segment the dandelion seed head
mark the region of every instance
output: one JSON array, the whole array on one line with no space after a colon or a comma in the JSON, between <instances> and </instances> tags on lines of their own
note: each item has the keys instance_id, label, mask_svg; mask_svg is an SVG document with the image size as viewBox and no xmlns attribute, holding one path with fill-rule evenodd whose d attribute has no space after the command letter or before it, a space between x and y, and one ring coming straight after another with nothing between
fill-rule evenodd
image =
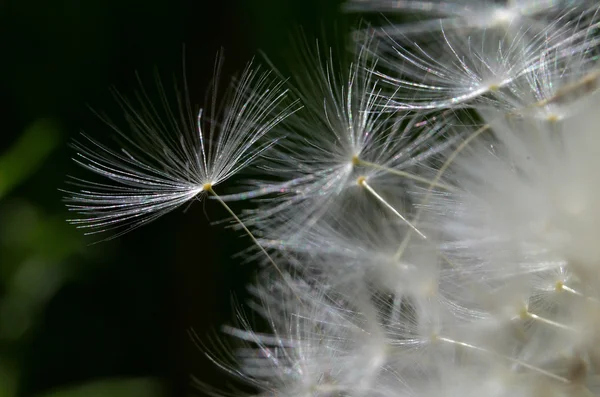
<instances>
[{"instance_id":1,"label":"dandelion seed head","mask_svg":"<svg viewBox=\"0 0 600 397\"><path fill-rule=\"evenodd\" d=\"M281 84L269 76L249 69L233 87L223 114L216 112L182 123L130 113L133 136L124 135L130 146L115 151L92 140L92 149L80 144L80 165L105 178L105 183L84 182L84 189L74 194L72 208L85 215L74 223L93 228L143 224L184 203L211 194L219 201L252 199L258 206L241 214L239 223L275 267L258 270L257 284L249 288L252 299L239 309L234 326L224 326L225 334L239 342L233 353L207 354L213 363L262 396L434 397L556 397L600 395L597 379L600 368L600 219L598 171L600 167L599 5L587 0L510 0L505 2L461 0L349 0L349 7L361 11L412 12L419 21L358 30L353 62L338 62L331 51L302 47L299 78ZM252 176L237 185L241 193L217 196L213 189L252 165ZM288 95L297 96L304 107L298 110ZM244 306L263 319L256 325ZM239 217L225 205L234 220Z\"/></svg>"}]
</instances>

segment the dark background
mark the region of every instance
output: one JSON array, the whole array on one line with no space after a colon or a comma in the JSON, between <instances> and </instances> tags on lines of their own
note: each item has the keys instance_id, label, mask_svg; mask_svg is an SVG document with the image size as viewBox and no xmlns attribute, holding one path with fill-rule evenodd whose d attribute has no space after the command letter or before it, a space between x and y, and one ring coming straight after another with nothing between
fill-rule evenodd
<instances>
[{"instance_id":1,"label":"dark background","mask_svg":"<svg viewBox=\"0 0 600 397\"><path fill-rule=\"evenodd\" d=\"M262 49L285 73L290 41L302 27L309 40L319 37L344 37L348 25L337 0L61 0L0 0L0 274L0 397L41 395L72 396L202 395L192 386L191 375L222 388L227 378L206 359L187 334L193 328L201 338L212 335L232 317L232 292L241 293L254 271L251 265L242 265L231 256L250 243L242 235L209 223L227 215L212 202L192 205L188 211L179 210L116 240L90 245L99 238L87 236L64 221L70 216L61 202L67 174L85 175L70 161L74 153L67 144L82 130L103 142L113 133L87 107L113 115L122 113L108 89L113 86L126 95L135 93L137 71L143 83L153 84L155 70L166 80L181 76L184 43L189 90L194 100L203 97L212 72L216 51L225 47L225 76L240 69Z\"/></svg>"}]
</instances>

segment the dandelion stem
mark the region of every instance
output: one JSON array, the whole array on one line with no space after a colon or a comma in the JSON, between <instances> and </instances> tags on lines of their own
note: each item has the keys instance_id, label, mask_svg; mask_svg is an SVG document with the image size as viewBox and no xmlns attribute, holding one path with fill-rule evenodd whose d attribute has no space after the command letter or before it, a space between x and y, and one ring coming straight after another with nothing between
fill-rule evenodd
<instances>
[{"instance_id":1,"label":"dandelion stem","mask_svg":"<svg viewBox=\"0 0 600 397\"><path fill-rule=\"evenodd\" d=\"M226 210L242 228L246 233L252 240L257 247L262 251L269 261L274 267L284 280L286 280L286 278L282 271L269 254L252 233L241 220L233 211L220 197L213 189L212 186L206 186L204 189L209 193L215 197L215 198Z\"/></svg>"},{"instance_id":2,"label":"dandelion stem","mask_svg":"<svg viewBox=\"0 0 600 397\"><path fill-rule=\"evenodd\" d=\"M571 93L581 89L585 95L593 91L597 88L598 79L600 79L600 70L595 70L585 75L580 79L570 84L568 84L558 89L555 95L550 98L540 101L533 105L537 107L541 107L561 101L565 96Z\"/></svg>"},{"instance_id":3,"label":"dandelion stem","mask_svg":"<svg viewBox=\"0 0 600 397\"><path fill-rule=\"evenodd\" d=\"M520 317L523 319L527 319L528 318L539 322L548 325L558 328L571 331L575 331L575 329L567 325L554 321L530 312L527 310L523 310Z\"/></svg>"},{"instance_id":4,"label":"dandelion stem","mask_svg":"<svg viewBox=\"0 0 600 397\"><path fill-rule=\"evenodd\" d=\"M467 343L444 337L438 337L434 340L441 341L470 349L481 352L498 357L543 375L554 379L567 384L571 383L569 379L563 377L552 373L543 369L527 363L523 361L498 353L491 350Z\"/></svg>"},{"instance_id":5,"label":"dandelion stem","mask_svg":"<svg viewBox=\"0 0 600 397\"><path fill-rule=\"evenodd\" d=\"M363 187L371 194L381 203L387 208L391 211L410 227L414 231L426 241L428 237L417 228L397 210L390 204L370 186L367 182L365 177L360 177L358 180L358 184ZM394 258L398 261L401 257L402 253L406 248L407 244L408 246L409 239L404 239L401 244ZM448 257L438 250L439 255L449 264L453 267L457 267Z\"/></svg>"},{"instance_id":6,"label":"dandelion stem","mask_svg":"<svg viewBox=\"0 0 600 397\"><path fill-rule=\"evenodd\" d=\"M587 300L596 304L600 304L600 301L597 299L592 297L586 296L581 292L561 283L560 283L558 284L557 285L557 290L560 291L564 291L569 293L575 296L586 299Z\"/></svg>"},{"instance_id":7,"label":"dandelion stem","mask_svg":"<svg viewBox=\"0 0 600 397\"><path fill-rule=\"evenodd\" d=\"M368 167L380 170L409 179L427 184L437 187L441 188L448 191L455 191L454 187L442 183L434 182L426 178L421 177L404 171L398 170L378 164L356 158L353 163L356 165L361 166Z\"/></svg>"},{"instance_id":8,"label":"dandelion stem","mask_svg":"<svg viewBox=\"0 0 600 397\"><path fill-rule=\"evenodd\" d=\"M365 178L361 177L358 182L360 186L364 187L369 193L373 195L376 199L397 216L418 234L424 239L428 238L420 231L407 219L381 196L367 183Z\"/></svg>"}]
</instances>

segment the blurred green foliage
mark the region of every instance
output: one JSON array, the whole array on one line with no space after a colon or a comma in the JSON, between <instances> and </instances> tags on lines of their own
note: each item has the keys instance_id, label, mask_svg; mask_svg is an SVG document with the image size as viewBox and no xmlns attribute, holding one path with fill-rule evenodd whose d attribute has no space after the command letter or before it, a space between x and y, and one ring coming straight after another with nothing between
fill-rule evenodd
<instances>
[{"instance_id":1,"label":"blurred green foliage","mask_svg":"<svg viewBox=\"0 0 600 397\"><path fill-rule=\"evenodd\" d=\"M62 142L57 126L52 124L51 120L38 120L28 127L18 138L14 146L0 157L0 199L4 196L14 187L25 180L41 166L51 152Z\"/></svg>"},{"instance_id":2,"label":"blurred green foliage","mask_svg":"<svg viewBox=\"0 0 600 397\"><path fill-rule=\"evenodd\" d=\"M72 268L68 258L83 248L81 236L57 214L45 214L38 206L22 198L11 200L0 208L0 289L2 293L0 297L0 397L15 397L19 395L20 371L26 344L30 341L32 330L48 302L67 280L77 274L77 269ZM0 156L0 201L20 184L25 182L43 166L49 155L61 141L58 125L48 120L40 120L35 122L20 135L13 147ZM73 387L42 393L40 397L98 397L102 396L121 397L153 397L162 395L164 387L156 379L125 379L94 381Z\"/></svg>"},{"instance_id":3,"label":"blurred green foliage","mask_svg":"<svg viewBox=\"0 0 600 397\"><path fill-rule=\"evenodd\" d=\"M14 200L9 204L3 203L0 213L0 286L2 293L0 297L0 397L11 397L17 395L21 346L27 342L28 332L46 303L60 286L67 272L60 266L64 259L80 246L79 242L60 220L44 216L36 206L24 200ZM12 148L0 155L0 201L19 185L35 173L61 141L57 126L47 120L40 120L28 127L17 139Z\"/></svg>"},{"instance_id":4,"label":"blurred green foliage","mask_svg":"<svg viewBox=\"0 0 600 397\"><path fill-rule=\"evenodd\" d=\"M93 382L80 386L64 390L60 390L44 394L38 397L157 397L163 394L163 386L154 379L140 379L108 380Z\"/></svg>"},{"instance_id":5,"label":"blurred green foliage","mask_svg":"<svg viewBox=\"0 0 600 397\"><path fill-rule=\"evenodd\" d=\"M0 106L3 123L0 133L0 397L62 397L196 395L190 388L190 375L209 380L219 388L226 380L210 362L199 362L202 358L186 331L193 326L200 334L215 331L220 323L231 318L230 290L244 287L252 270L248 267L240 268L232 255L247 245L245 240L231 239L232 232L210 227L201 204L182 214L175 214L114 241L89 246L99 238L88 237L65 221L70 217L61 200L66 174L79 175L67 145L82 129L102 141L112 132L86 107L89 102L93 108L114 116L121 112L108 91L111 84L128 95L136 89L135 72L139 71L143 81L150 83L156 67L162 76L180 78L182 48L185 43L190 94L200 99L212 72L214 53L223 46L226 51L226 74L239 69L261 49L280 67L286 59L290 41L302 26L308 36L320 36L322 32L345 31L336 17L341 0L234 0L226 2L195 0L0 0ZM197 251L199 243L212 248L200 258Z\"/></svg>"}]
</instances>

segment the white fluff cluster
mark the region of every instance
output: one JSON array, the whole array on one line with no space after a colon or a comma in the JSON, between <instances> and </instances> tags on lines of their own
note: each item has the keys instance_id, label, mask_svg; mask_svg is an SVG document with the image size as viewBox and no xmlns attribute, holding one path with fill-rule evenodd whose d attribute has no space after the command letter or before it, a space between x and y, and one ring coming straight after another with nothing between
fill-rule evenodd
<instances>
[{"instance_id":1,"label":"white fluff cluster","mask_svg":"<svg viewBox=\"0 0 600 397\"><path fill-rule=\"evenodd\" d=\"M254 199L258 208L234 217L279 272L265 271L251 290L258 300L249 305L264 318L271 331L259 331L240 313L238 326L224 329L244 344L227 360L211 355L216 364L253 387L259 396L506 397L600 396L600 207L595 204L600 197L600 7L592 0L423 1L411 0L349 0L347 10L388 13L388 25L360 30L354 36L358 41L354 62L341 72L331 54L314 50L287 92L277 82L274 91L262 81L257 91L242 91L220 129L227 131L207 158L201 131L192 148L176 132L152 158L162 165L160 170L125 152L83 150L86 167L127 187L103 186L99 192L81 192L74 195L84 226L102 226L140 215L147 220L207 190L227 209L227 200ZM253 179L246 182L241 193L218 196L211 187L244 167L254 167ZM413 14L411 23L392 22L396 15ZM303 109L291 108L284 94L301 101ZM156 133L145 128L143 146Z\"/></svg>"}]
</instances>

